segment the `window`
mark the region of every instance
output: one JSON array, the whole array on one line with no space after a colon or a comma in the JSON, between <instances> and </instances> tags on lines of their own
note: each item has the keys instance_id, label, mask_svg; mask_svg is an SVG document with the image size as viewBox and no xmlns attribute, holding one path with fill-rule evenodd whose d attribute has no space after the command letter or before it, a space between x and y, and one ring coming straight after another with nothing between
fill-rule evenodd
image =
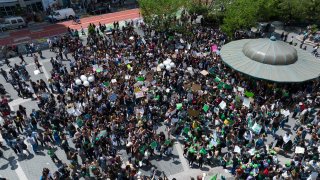
<instances>
[{"instance_id":1,"label":"window","mask_svg":"<svg viewBox=\"0 0 320 180\"><path fill-rule=\"evenodd\" d=\"M0 7L0 17L3 16L10 16L14 15L15 11L15 6L2 6L4 7Z\"/></svg>"},{"instance_id":2,"label":"window","mask_svg":"<svg viewBox=\"0 0 320 180\"><path fill-rule=\"evenodd\" d=\"M17 23L23 23L23 20L21 19L16 20L19 22Z\"/></svg>"},{"instance_id":3,"label":"window","mask_svg":"<svg viewBox=\"0 0 320 180\"><path fill-rule=\"evenodd\" d=\"M12 25L13 24L16 24L18 22L15 20L11 20Z\"/></svg>"}]
</instances>

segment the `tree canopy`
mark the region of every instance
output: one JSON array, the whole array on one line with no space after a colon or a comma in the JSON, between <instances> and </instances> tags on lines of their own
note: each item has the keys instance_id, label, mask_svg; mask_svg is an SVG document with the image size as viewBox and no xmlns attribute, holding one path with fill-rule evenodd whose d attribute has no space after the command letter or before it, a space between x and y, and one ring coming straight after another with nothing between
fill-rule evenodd
<instances>
[{"instance_id":1,"label":"tree canopy","mask_svg":"<svg viewBox=\"0 0 320 180\"><path fill-rule=\"evenodd\" d=\"M223 30L230 34L231 33L238 29L242 29L249 28L255 25L255 23L260 21L265 22L277 20L286 23L293 23L297 24L302 23L320 23L320 1L316 0L255 0L219 0L219 3L225 7L225 11L223 13L224 18L222 26Z\"/></svg>"}]
</instances>

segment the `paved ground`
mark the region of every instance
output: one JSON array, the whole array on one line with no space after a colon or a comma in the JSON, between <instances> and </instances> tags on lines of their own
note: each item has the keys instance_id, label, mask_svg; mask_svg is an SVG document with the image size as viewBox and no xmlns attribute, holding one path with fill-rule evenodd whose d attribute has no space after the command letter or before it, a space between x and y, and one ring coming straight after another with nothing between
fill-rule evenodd
<instances>
[{"instance_id":1,"label":"paved ground","mask_svg":"<svg viewBox=\"0 0 320 180\"><path fill-rule=\"evenodd\" d=\"M44 149L40 149L42 152L36 155L17 156L10 148L4 148L4 156L0 161L0 176L5 177L11 180L21 179L22 180L34 180L39 178L43 167L49 168L52 172L57 170L57 166L53 163L46 153L48 152ZM224 176L228 179L233 179L228 172L220 167L214 167L206 166L201 169L190 169L186 160L182 155L182 146L178 143L174 145L173 158L164 158L160 159L156 157L151 162L157 169L160 172L164 171L166 175L171 179L174 177L179 180L185 180L198 175L207 174L206 179L208 179L215 174L219 174L218 179L220 179L220 175ZM18 97L16 92L11 85L5 82L4 78L0 75L0 81L9 93L8 95L13 100L9 103L13 111L18 109L17 108L20 103L27 108L28 115L32 109L38 109L37 102L30 99L23 99ZM29 57L25 59L28 63L27 70L31 76L31 79L36 80L41 78L46 80L52 68L49 59L55 55L47 50L43 52L44 59L40 60L44 74L34 75L35 66L33 63L33 59ZM277 131L277 135L282 135L293 127L295 121L294 119L290 119L285 129ZM63 151L59 147L56 152L57 156L64 162L68 162ZM280 164L284 164L290 157L279 156ZM122 154L123 160L126 161L127 157L124 150L122 150L118 153ZM10 59L12 65L21 61L17 58ZM274 141L272 137L268 136L266 140L268 144ZM141 170L144 174L148 173L149 168L143 168ZM9 68L1 62L0 66L6 70ZM67 67L69 66L67 61L63 62ZM134 11L133 14L137 14L138 11ZM163 131L163 127L158 130ZM295 136L291 136L292 141ZM32 152L31 148L28 149ZM131 15L128 15L128 19ZM72 143L70 143L71 147Z\"/></svg>"}]
</instances>

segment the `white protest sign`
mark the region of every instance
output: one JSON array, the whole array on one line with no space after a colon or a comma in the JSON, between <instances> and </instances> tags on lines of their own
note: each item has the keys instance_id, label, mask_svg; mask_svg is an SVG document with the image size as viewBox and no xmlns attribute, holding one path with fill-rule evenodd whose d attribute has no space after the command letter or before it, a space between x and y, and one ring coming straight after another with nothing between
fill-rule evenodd
<instances>
[{"instance_id":1,"label":"white protest sign","mask_svg":"<svg viewBox=\"0 0 320 180\"><path fill-rule=\"evenodd\" d=\"M220 108L224 110L226 107L226 102L224 101L222 101L219 105Z\"/></svg>"},{"instance_id":2,"label":"white protest sign","mask_svg":"<svg viewBox=\"0 0 320 180\"><path fill-rule=\"evenodd\" d=\"M252 129L255 133L260 134L262 127L262 126L255 122L255 123L252 127Z\"/></svg>"},{"instance_id":3,"label":"white protest sign","mask_svg":"<svg viewBox=\"0 0 320 180\"><path fill-rule=\"evenodd\" d=\"M250 106L250 102L249 98L244 97L243 100L243 106L247 107L248 109Z\"/></svg>"},{"instance_id":4,"label":"white protest sign","mask_svg":"<svg viewBox=\"0 0 320 180\"><path fill-rule=\"evenodd\" d=\"M235 146L234 151L235 152L241 154L241 148L239 146Z\"/></svg>"},{"instance_id":5,"label":"white protest sign","mask_svg":"<svg viewBox=\"0 0 320 180\"><path fill-rule=\"evenodd\" d=\"M297 146L295 149L295 153L298 154L304 154L305 152L305 148Z\"/></svg>"}]
</instances>

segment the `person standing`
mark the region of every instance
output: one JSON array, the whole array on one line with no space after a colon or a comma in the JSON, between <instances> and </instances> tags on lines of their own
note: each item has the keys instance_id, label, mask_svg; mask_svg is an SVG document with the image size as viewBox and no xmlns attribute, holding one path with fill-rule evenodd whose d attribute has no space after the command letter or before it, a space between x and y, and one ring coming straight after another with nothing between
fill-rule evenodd
<instances>
[{"instance_id":1,"label":"person standing","mask_svg":"<svg viewBox=\"0 0 320 180\"><path fill-rule=\"evenodd\" d=\"M58 163L61 163L61 161L56 155L53 149L51 149L53 148L49 146L49 148L47 152L47 153L55 164L57 160Z\"/></svg>"},{"instance_id":2,"label":"person standing","mask_svg":"<svg viewBox=\"0 0 320 180\"><path fill-rule=\"evenodd\" d=\"M25 63L26 66L27 64L27 63L24 58L22 54L23 53L19 53L19 57L21 60L20 64Z\"/></svg>"},{"instance_id":3,"label":"person standing","mask_svg":"<svg viewBox=\"0 0 320 180\"><path fill-rule=\"evenodd\" d=\"M37 148L37 144L35 138L33 137L29 134L26 140L30 145L31 143L32 148L34 152L34 153L38 153Z\"/></svg>"},{"instance_id":4,"label":"person standing","mask_svg":"<svg viewBox=\"0 0 320 180\"><path fill-rule=\"evenodd\" d=\"M8 58L5 58L5 63L9 68L13 67L10 65L10 62Z\"/></svg>"},{"instance_id":5,"label":"person standing","mask_svg":"<svg viewBox=\"0 0 320 180\"><path fill-rule=\"evenodd\" d=\"M8 81L8 79L7 72L1 68L1 70L0 70L2 75L6 81L7 83Z\"/></svg>"}]
</instances>

